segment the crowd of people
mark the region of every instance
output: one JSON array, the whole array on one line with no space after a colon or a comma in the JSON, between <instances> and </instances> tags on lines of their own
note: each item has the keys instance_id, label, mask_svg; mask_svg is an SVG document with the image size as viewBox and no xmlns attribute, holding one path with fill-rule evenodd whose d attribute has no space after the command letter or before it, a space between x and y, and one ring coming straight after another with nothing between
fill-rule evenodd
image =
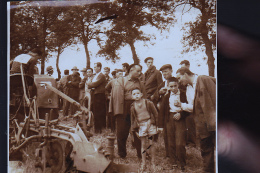
<instances>
[{"instance_id":1,"label":"crowd of people","mask_svg":"<svg viewBox=\"0 0 260 173\"><path fill-rule=\"evenodd\" d=\"M177 70L176 75L173 75L172 64L165 64L158 70L153 64L154 59L148 56L144 61L148 68L143 74L141 64L132 64L122 63L122 69L116 69L111 72L112 77L109 76L110 72L110 67L103 67L100 62L94 63L94 69L90 68L84 68L80 70L76 67L71 68L72 74L69 75L69 70L64 70L64 75L58 83L58 88L67 95L91 110L94 116L94 133L102 133L103 129L107 128L114 132L117 139L118 153L119 157L124 158L127 156L126 142L130 134L133 147L136 148L138 158L142 159L142 169L145 169L146 163L146 153L150 153L153 165L155 157L153 143L157 141L159 132L163 132L165 148L165 157L168 157L172 165L184 171L186 164L186 145L193 147L200 147L203 160L203 168L205 172L215 172L215 162L214 158L216 123L216 79L209 76L199 76L189 70L190 65L189 61L185 60L180 63L181 67ZM76 112L77 108L73 105L66 101L63 101L63 116L67 116ZM84 75L83 79L80 78L79 70ZM149 145L146 144L149 140Z\"/></svg>"},{"instance_id":2,"label":"crowd of people","mask_svg":"<svg viewBox=\"0 0 260 173\"><path fill-rule=\"evenodd\" d=\"M154 144L158 139L159 132L163 132L165 152L165 157L168 158L172 165L184 171L186 166L186 145L200 148L203 161L203 168L204 172L215 172L215 161L214 157L216 130L216 80L214 77L198 75L190 71L190 63L187 59L180 63L181 66L174 75L171 64L165 64L159 70L153 65L154 59L148 56L144 61L147 66L147 70L143 73L141 64L134 64L122 63L122 69L116 69L111 72L112 77L109 76L110 72L110 67L103 67L100 62L94 63L94 69L90 68L84 68L80 70L75 66L71 69L72 75L68 69L64 70L64 75L58 82L58 89L82 105L86 107L93 113L94 125L94 133L102 133L102 129L110 129L116 135L119 157L124 159L127 155L126 143L130 133L133 148L136 149L138 158L142 159L141 169L144 170L146 165L146 152L152 157L151 162L154 166L155 153L154 152ZM78 109L74 104L60 98L60 106L64 117L75 114ZM34 64L39 57L33 58L21 57ZM19 69L15 59L12 65L11 72ZM50 77L53 73L53 69L50 65L46 70ZM79 76L82 71L83 79ZM29 69L33 70L32 65Z\"/></svg>"}]
</instances>

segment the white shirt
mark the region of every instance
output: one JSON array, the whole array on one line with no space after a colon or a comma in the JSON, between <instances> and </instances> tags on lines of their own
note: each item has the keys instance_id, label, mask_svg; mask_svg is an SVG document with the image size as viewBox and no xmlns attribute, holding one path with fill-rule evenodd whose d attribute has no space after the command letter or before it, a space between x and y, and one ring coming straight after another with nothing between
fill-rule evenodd
<instances>
[{"instance_id":1,"label":"white shirt","mask_svg":"<svg viewBox=\"0 0 260 173\"><path fill-rule=\"evenodd\" d=\"M187 87L186 91L187 101L189 103L181 103L181 106L183 110L189 112L193 112L193 106L195 94L195 90L197 81L198 75L194 75L193 85L192 83L192 85L188 84Z\"/></svg>"},{"instance_id":2,"label":"white shirt","mask_svg":"<svg viewBox=\"0 0 260 173\"><path fill-rule=\"evenodd\" d=\"M85 85L85 96L88 96L91 90L92 89L88 89L88 84L86 83L91 82L92 82L93 77L88 77L88 80L86 80Z\"/></svg>"},{"instance_id":3,"label":"white shirt","mask_svg":"<svg viewBox=\"0 0 260 173\"><path fill-rule=\"evenodd\" d=\"M97 73L96 73L93 79L92 78L92 82L96 82L97 80L98 75L102 72L101 71Z\"/></svg>"},{"instance_id":4,"label":"white shirt","mask_svg":"<svg viewBox=\"0 0 260 173\"><path fill-rule=\"evenodd\" d=\"M181 111L181 107L178 107L173 104L177 101L180 102L180 92L178 89L178 92L176 94L172 92L170 93L169 102L170 112L180 112Z\"/></svg>"}]
</instances>

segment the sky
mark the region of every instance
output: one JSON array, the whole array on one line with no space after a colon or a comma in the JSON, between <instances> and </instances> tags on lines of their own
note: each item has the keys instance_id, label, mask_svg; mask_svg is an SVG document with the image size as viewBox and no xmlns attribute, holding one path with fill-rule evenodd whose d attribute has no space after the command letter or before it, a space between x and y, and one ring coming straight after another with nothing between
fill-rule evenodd
<instances>
[{"instance_id":1,"label":"sky","mask_svg":"<svg viewBox=\"0 0 260 173\"><path fill-rule=\"evenodd\" d=\"M195 19L199 13L199 11L195 9L191 9L189 12L182 14L188 8L186 7L183 11L183 7L179 6L176 10L176 14L177 21L173 27L171 27L169 32L166 31L162 34L155 28L148 26L143 26L142 29L145 33L150 34L155 34L157 38L151 42L155 42L154 46L148 43L147 46L144 46L144 42L139 41L134 43L136 50L137 54L140 60L140 63L143 67L143 74L147 69L145 62L144 64L144 59L150 56L154 58L154 64L158 70L163 64L171 64L173 67L173 76L177 70L180 66L179 64L182 60L186 59L190 61L190 67L191 71L199 75L208 75L207 59L202 59L207 57L205 52L197 51L181 54L181 53L184 48L181 40L183 36L183 32L181 29L186 22L195 21ZM60 56L59 66L62 76L65 69L71 70L76 65L80 70L86 67L86 55L83 44L78 44L66 48ZM122 68L122 63L126 62L132 65L133 61L130 46L125 46L121 48L118 52L121 59L113 63L110 61L106 61L104 57L97 57L96 54L100 49L96 42L97 41L92 40L89 44L91 67L93 68L95 62L101 62L103 67L110 67L111 71L116 68ZM50 58L45 64L45 68L51 65L54 69L53 77L57 78L58 76L56 66L56 54L52 54L54 58ZM214 53L215 58L217 53ZM168 36L166 39L166 35Z\"/></svg>"}]
</instances>

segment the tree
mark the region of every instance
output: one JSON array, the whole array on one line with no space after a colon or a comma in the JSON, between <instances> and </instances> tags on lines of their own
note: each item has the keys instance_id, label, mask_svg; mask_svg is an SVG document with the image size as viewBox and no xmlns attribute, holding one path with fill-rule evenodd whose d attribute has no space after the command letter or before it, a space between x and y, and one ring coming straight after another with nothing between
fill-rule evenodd
<instances>
[{"instance_id":1,"label":"tree","mask_svg":"<svg viewBox=\"0 0 260 173\"><path fill-rule=\"evenodd\" d=\"M174 17L170 17L173 11L171 7L171 1L164 1L158 0L154 1L136 0L138 1L124 0L116 0L111 6L107 12L107 16L115 14L119 16L111 22L112 29L106 32L108 38L105 44L102 48L98 53L100 55L105 55L106 59L110 59L114 61L119 58L117 52L120 48L124 46L129 45L131 49L134 62L135 63L139 64L139 59L135 47L134 43L137 41L142 41L146 42L151 41L152 38L155 38L155 36L144 33L141 29L142 25L143 26L149 25L156 28L161 31L165 31L169 30L169 26L174 23Z\"/></svg>"},{"instance_id":2,"label":"tree","mask_svg":"<svg viewBox=\"0 0 260 173\"><path fill-rule=\"evenodd\" d=\"M47 44L48 49L53 52L57 52L56 64L56 68L58 73L58 79L62 78L61 77L61 72L59 66L59 61L61 53L63 52L65 48L75 43L75 40L72 33L71 34L71 29L67 24L68 21L64 20L64 15L68 10L68 8L64 8L62 13L58 19L55 22L50 29L51 33L49 36Z\"/></svg>"},{"instance_id":3,"label":"tree","mask_svg":"<svg viewBox=\"0 0 260 173\"><path fill-rule=\"evenodd\" d=\"M185 35L182 42L183 43L185 48L184 52L195 51L193 50L201 49L205 52L208 58L207 61L210 76L214 76L215 68L214 62L215 60L213 53L214 50L216 50L216 1L214 0L204 1L206 0L180 0L179 2L175 4L175 8L182 5L187 5L191 8L198 9L200 12L199 16L197 17L195 22L190 22L186 24L183 28L185 31Z\"/></svg>"},{"instance_id":4,"label":"tree","mask_svg":"<svg viewBox=\"0 0 260 173\"><path fill-rule=\"evenodd\" d=\"M9 4L11 4L10 17L10 60L14 59L14 58L20 54L29 52L32 49L37 47L37 39L36 41L37 35L37 27L31 14L29 9L25 6L25 2L16 2L14 1Z\"/></svg>"},{"instance_id":5,"label":"tree","mask_svg":"<svg viewBox=\"0 0 260 173\"><path fill-rule=\"evenodd\" d=\"M14 10L11 10L12 15L11 16L11 52L13 49L16 55L21 52L24 53L36 47L40 48L43 53L41 60L41 74L44 74L45 62L47 58L48 52L47 44L45 44L49 41L47 38L51 38L47 36L51 33L50 28L54 23L62 12L62 8L53 5L56 2L44 2L38 1L36 2L14 2L12 5Z\"/></svg>"},{"instance_id":6,"label":"tree","mask_svg":"<svg viewBox=\"0 0 260 173\"><path fill-rule=\"evenodd\" d=\"M86 54L86 59L87 59L86 63L86 67L89 68L90 66L90 52L88 48L88 43L89 45L90 41L95 40L98 42L100 41L101 27L100 25L96 25L95 22L99 18L101 17L105 10L105 4L97 3L93 3L95 4L78 5L71 7L69 11L64 15L64 19L69 22L67 23L70 27L75 39L77 38L84 46Z\"/></svg>"}]
</instances>

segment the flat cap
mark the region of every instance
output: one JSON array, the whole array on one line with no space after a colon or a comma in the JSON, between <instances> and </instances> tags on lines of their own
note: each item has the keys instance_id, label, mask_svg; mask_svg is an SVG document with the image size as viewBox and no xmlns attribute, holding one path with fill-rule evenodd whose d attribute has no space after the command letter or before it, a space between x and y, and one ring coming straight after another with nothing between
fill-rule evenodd
<instances>
[{"instance_id":1,"label":"flat cap","mask_svg":"<svg viewBox=\"0 0 260 173\"><path fill-rule=\"evenodd\" d=\"M172 65L170 64L166 64L162 66L159 70L161 71L168 68L172 69Z\"/></svg>"}]
</instances>

